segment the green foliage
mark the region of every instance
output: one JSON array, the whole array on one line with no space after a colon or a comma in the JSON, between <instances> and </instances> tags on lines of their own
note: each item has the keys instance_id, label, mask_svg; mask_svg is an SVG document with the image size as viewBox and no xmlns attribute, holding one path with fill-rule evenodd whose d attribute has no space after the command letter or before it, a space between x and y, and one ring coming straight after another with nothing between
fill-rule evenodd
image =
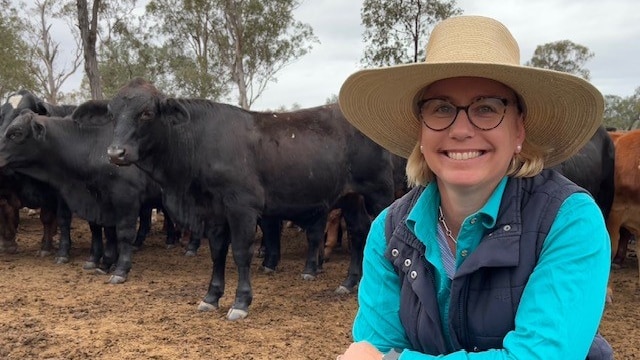
<instances>
[{"instance_id":1,"label":"green foliage","mask_svg":"<svg viewBox=\"0 0 640 360\"><path fill-rule=\"evenodd\" d=\"M365 52L361 62L368 66L383 66L423 61L425 57L425 51L427 40L434 25L438 22L452 16L462 14L462 9L456 7L455 0L442 1L438 0L364 0L361 12L362 23L365 28L363 36L365 43Z\"/></svg>"},{"instance_id":2,"label":"green foliage","mask_svg":"<svg viewBox=\"0 0 640 360\"><path fill-rule=\"evenodd\" d=\"M197 0L151 0L146 7L147 14L155 25L149 30L164 39L156 60L165 64L169 74L166 83L173 84L171 90L181 95L217 99L228 95L234 87L238 90L238 103L247 109L259 96L269 82L275 80L275 74L285 66L308 52L316 39L310 26L294 20L292 12L299 4L299 0L244 0L240 1L220 0L213 1Z\"/></svg>"},{"instance_id":3,"label":"green foliage","mask_svg":"<svg viewBox=\"0 0 640 360\"><path fill-rule=\"evenodd\" d=\"M616 95L605 95L605 107L604 122L605 126L614 127L620 130L628 130L633 128L637 128L640 121L640 87L638 87L633 95L624 98Z\"/></svg>"},{"instance_id":4,"label":"green foliage","mask_svg":"<svg viewBox=\"0 0 640 360\"><path fill-rule=\"evenodd\" d=\"M587 80L591 79L589 69L584 68L585 63L596 55L583 45L576 44L569 40L562 40L537 46L532 59L525 65L564 72L579 76Z\"/></svg>"},{"instance_id":5,"label":"green foliage","mask_svg":"<svg viewBox=\"0 0 640 360\"><path fill-rule=\"evenodd\" d=\"M10 93L19 89L24 88L35 91L36 79L32 71L32 59L29 46L24 40L25 23L18 17L16 9L10 1L6 0L0 1L0 53L2 53L2 57L0 61L0 97L3 98Z\"/></svg>"}]
</instances>

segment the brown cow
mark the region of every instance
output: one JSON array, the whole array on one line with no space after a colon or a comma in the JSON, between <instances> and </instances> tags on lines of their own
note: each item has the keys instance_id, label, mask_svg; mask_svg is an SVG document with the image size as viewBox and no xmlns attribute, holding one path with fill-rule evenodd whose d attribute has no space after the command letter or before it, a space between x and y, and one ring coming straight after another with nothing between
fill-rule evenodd
<instances>
[{"instance_id":1,"label":"brown cow","mask_svg":"<svg viewBox=\"0 0 640 360\"><path fill-rule=\"evenodd\" d=\"M612 208L607 220L607 226L611 240L612 260L617 253L621 242L621 228L625 228L638 239L640 232L640 130L634 130L621 134L613 134L616 149L615 160L615 193Z\"/></svg>"}]
</instances>

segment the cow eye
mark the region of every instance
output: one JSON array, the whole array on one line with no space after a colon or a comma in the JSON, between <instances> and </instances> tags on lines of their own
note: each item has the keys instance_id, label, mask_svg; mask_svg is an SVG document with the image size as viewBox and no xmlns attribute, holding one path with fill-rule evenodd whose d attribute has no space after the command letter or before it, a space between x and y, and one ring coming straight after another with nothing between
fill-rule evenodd
<instances>
[{"instance_id":1,"label":"cow eye","mask_svg":"<svg viewBox=\"0 0 640 360\"><path fill-rule=\"evenodd\" d=\"M16 130L12 131L7 134L7 138L14 141L17 140L22 137L22 133L20 132L21 131Z\"/></svg>"},{"instance_id":2,"label":"cow eye","mask_svg":"<svg viewBox=\"0 0 640 360\"><path fill-rule=\"evenodd\" d=\"M140 114L140 120L145 121L147 121L152 120L154 115L152 111L146 110Z\"/></svg>"}]
</instances>

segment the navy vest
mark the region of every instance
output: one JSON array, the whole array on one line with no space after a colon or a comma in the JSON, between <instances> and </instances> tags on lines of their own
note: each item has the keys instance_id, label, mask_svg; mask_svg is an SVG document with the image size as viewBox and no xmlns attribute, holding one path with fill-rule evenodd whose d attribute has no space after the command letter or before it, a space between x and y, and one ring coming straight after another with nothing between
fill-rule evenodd
<instances>
[{"instance_id":1,"label":"navy vest","mask_svg":"<svg viewBox=\"0 0 640 360\"><path fill-rule=\"evenodd\" d=\"M477 248L465 260L457 271L452 282L448 325L453 348L449 347L443 334L435 289L434 267L425 259L425 246L408 229L405 224L406 217L425 187L416 187L389 207L385 228L387 244L385 257L392 262L400 278L401 288L400 318L413 350L432 355L447 354L460 349L472 352L501 348L504 336L515 327L514 318L525 286L536 264L544 241L562 203L570 194L585 191L553 170L544 170L540 175L530 178L509 178L501 202L495 227L484 237ZM613 359L611 346L597 334L587 359Z\"/></svg>"}]
</instances>

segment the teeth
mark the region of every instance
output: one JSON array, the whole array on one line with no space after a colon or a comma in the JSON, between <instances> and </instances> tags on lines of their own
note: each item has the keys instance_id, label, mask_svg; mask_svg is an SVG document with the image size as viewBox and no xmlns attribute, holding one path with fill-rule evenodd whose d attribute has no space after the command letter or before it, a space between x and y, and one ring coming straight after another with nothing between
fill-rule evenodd
<instances>
[{"instance_id":1,"label":"teeth","mask_svg":"<svg viewBox=\"0 0 640 360\"><path fill-rule=\"evenodd\" d=\"M466 160L478 157L482 154L478 151L471 151L469 152L448 152L447 155L450 158L456 160Z\"/></svg>"}]
</instances>

